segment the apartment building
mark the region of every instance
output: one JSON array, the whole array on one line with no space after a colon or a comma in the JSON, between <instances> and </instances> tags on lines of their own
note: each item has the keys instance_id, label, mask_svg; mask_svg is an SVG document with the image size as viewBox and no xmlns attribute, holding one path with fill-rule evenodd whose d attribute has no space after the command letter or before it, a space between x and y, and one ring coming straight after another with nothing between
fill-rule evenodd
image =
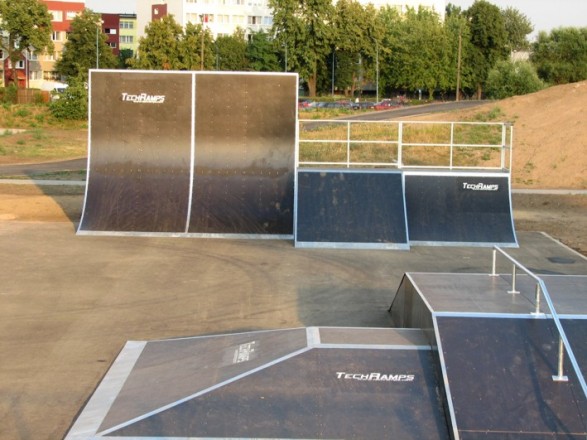
<instances>
[{"instance_id":1,"label":"apartment building","mask_svg":"<svg viewBox=\"0 0 587 440\"><path fill-rule=\"evenodd\" d=\"M214 38L220 35L231 35L238 28L244 29L247 34L261 30L270 31L273 23L272 12L268 5L268 0L141 0L137 2L138 38L144 36L145 27L152 21L158 19L167 14L173 15L176 21L184 27L188 23L202 23L212 34ZM435 11L444 19L446 0L357 0L364 5L371 3L376 7L390 6L397 9L403 13L410 7L414 8L423 7Z\"/></svg>"},{"instance_id":2,"label":"apartment building","mask_svg":"<svg viewBox=\"0 0 587 440\"><path fill-rule=\"evenodd\" d=\"M72 21L76 16L82 12L85 7L85 0L61 0L57 1L53 0L41 0L46 4L49 11L52 16L52 39L54 46L54 52L52 55L46 54L35 54L39 61L42 74L29 79L29 87L33 88L52 89L52 84L58 82L60 78L55 71L55 63L59 58L67 39L67 35Z\"/></svg>"},{"instance_id":3,"label":"apartment building","mask_svg":"<svg viewBox=\"0 0 587 440\"><path fill-rule=\"evenodd\" d=\"M272 12L269 8L267 0L142 0L137 2L138 38L144 36L145 27L152 21L156 20L165 15L173 15L175 20L183 27L190 23L198 24L202 23L212 34L214 38L221 35L232 35L239 26L247 33L257 32L261 30L270 31L272 24Z\"/></svg>"},{"instance_id":4,"label":"apartment building","mask_svg":"<svg viewBox=\"0 0 587 440\"><path fill-rule=\"evenodd\" d=\"M401 13L405 13L409 7L417 10L420 7L436 12L444 21L445 11L447 0L372 0L356 0L363 5L371 4L377 8L388 7L394 8Z\"/></svg>"},{"instance_id":5,"label":"apartment building","mask_svg":"<svg viewBox=\"0 0 587 440\"><path fill-rule=\"evenodd\" d=\"M138 37L137 32L138 28L137 21L137 14L119 14L119 51L128 49L133 51L133 55L137 52L138 46Z\"/></svg>"}]
</instances>

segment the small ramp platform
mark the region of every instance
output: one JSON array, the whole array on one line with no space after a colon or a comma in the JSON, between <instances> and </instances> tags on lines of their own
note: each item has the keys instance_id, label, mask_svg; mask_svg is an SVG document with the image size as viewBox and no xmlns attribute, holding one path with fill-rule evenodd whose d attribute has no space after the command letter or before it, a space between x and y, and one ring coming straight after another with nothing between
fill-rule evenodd
<instances>
[{"instance_id":1,"label":"small ramp platform","mask_svg":"<svg viewBox=\"0 0 587 440\"><path fill-rule=\"evenodd\" d=\"M512 293L512 276L480 274L435 274L407 273L390 308L395 325L425 329L432 345L438 348L439 366L442 372L446 402L451 421L451 435L457 439L584 439L587 435L587 398L567 353L563 357L565 381L555 381L552 376L558 376L559 346L559 333L547 307L540 304L540 313L536 313L535 281L527 275L517 276L516 293ZM584 377L587 363L587 276L556 276L542 276L578 364L580 374Z\"/></svg>"},{"instance_id":2,"label":"small ramp platform","mask_svg":"<svg viewBox=\"0 0 587 440\"><path fill-rule=\"evenodd\" d=\"M191 438L259 438L316 439L320 438L373 439L388 438L391 432L394 439L450 439L441 399L431 348L420 329L371 329L311 327L147 342L128 342L65 439L132 438Z\"/></svg>"}]
</instances>

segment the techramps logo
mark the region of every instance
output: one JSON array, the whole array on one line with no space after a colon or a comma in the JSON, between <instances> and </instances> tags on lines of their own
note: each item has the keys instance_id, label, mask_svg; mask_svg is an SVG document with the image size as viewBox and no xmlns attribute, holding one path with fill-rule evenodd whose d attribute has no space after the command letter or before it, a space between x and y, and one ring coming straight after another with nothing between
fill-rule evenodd
<instances>
[{"instance_id":1,"label":"techramps logo","mask_svg":"<svg viewBox=\"0 0 587 440\"><path fill-rule=\"evenodd\" d=\"M138 104L164 104L166 97L165 95L151 95L147 93L132 94L124 92L121 95L121 100L124 102L130 102Z\"/></svg>"},{"instance_id":2,"label":"techramps logo","mask_svg":"<svg viewBox=\"0 0 587 440\"><path fill-rule=\"evenodd\" d=\"M415 376L411 374L385 374L377 372L372 372L364 374L362 373L358 373L336 372L336 379L347 380L363 381L374 382L414 382Z\"/></svg>"},{"instance_id":3,"label":"techramps logo","mask_svg":"<svg viewBox=\"0 0 587 440\"><path fill-rule=\"evenodd\" d=\"M462 190L471 191L479 191L494 192L499 190L499 184L489 184L481 182L478 183L462 182L462 187L461 185Z\"/></svg>"}]
</instances>

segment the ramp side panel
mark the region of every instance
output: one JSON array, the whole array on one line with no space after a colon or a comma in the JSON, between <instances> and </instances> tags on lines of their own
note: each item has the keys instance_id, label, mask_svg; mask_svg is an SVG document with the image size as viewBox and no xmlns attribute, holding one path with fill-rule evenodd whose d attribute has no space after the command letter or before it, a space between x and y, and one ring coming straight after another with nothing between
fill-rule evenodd
<instances>
[{"instance_id":1,"label":"ramp side panel","mask_svg":"<svg viewBox=\"0 0 587 440\"><path fill-rule=\"evenodd\" d=\"M191 91L192 75L175 73L127 73L111 71L92 71L91 76L91 109L90 153L86 199L79 231L166 232L185 232L187 218L190 178L191 136ZM143 100L134 97L143 95L147 97Z\"/></svg>"},{"instance_id":2,"label":"ramp side panel","mask_svg":"<svg viewBox=\"0 0 587 440\"><path fill-rule=\"evenodd\" d=\"M406 207L410 242L427 243L446 243L465 244L469 243L492 244L517 244L513 223L511 204L509 175L464 174L456 173L417 173L407 172L405 177Z\"/></svg>"},{"instance_id":3,"label":"ramp side panel","mask_svg":"<svg viewBox=\"0 0 587 440\"><path fill-rule=\"evenodd\" d=\"M353 245L370 244L395 244L407 246L407 233L403 192L403 178L400 172L320 170L298 170L298 196L296 244L304 243L313 244L324 243Z\"/></svg>"},{"instance_id":4,"label":"ramp side panel","mask_svg":"<svg viewBox=\"0 0 587 440\"><path fill-rule=\"evenodd\" d=\"M405 274L402 280L391 305L390 310L392 316L392 320L395 326L401 328L415 328L422 329L428 337L431 344L435 346L434 328L432 311L423 295L419 291L416 285L410 275Z\"/></svg>"},{"instance_id":5,"label":"ramp side panel","mask_svg":"<svg viewBox=\"0 0 587 440\"><path fill-rule=\"evenodd\" d=\"M586 435L585 397L575 375L570 371L565 372L569 377L569 382L554 382L551 376L557 372L558 341L554 324L548 319L476 318L436 317L446 371L447 386L450 390L457 428L462 439L481 439L481 433L488 436L483 438L528 438L545 438L541 435L558 435L562 438L576 438L571 435Z\"/></svg>"},{"instance_id":6,"label":"ramp side panel","mask_svg":"<svg viewBox=\"0 0 587 440\"><path fill-rule=\"evenodd\" d=\"M293 235L295 149L297 98L297 77L293 75L198 74L196 82L195 149L195 177L189 233L231 234L258 234Z\"/></svg>"}]
</instances>

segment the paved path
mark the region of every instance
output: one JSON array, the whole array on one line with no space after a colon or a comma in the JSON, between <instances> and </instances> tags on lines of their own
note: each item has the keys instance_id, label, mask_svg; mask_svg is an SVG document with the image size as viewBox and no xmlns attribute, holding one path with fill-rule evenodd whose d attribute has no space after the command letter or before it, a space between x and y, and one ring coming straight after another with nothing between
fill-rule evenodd
<instances>
[{"instance_id":1,"label":"paved path","mask_svg":"<svg viewBox=\"0 0 587 440\"><path fill-rule=\"evenodd\" d=\"M392 120L405 117L435 113L441 113L475 107L488 103L490 101L468 100L469 101L449 102L445 102L428 104L402 107L395 109L366 113L354 116L348 117L345 116L343 119L355 120L370 120L374 121L387 120Z\"/></svg>"},{"instance_id":2,"label":"paved path","mask_svg":"<svg viewBox=\"0 0 587 440\"><path fill-rule=\"evenodd\" d=\"M75 171L86 170L87 166L87 158L80 158L63 161L46 162L40 163L16 164L4 164L0 165L0 179L3 176L33 176L43 174L59 172L71 172Z\"/></svg>"}]
</instances>

